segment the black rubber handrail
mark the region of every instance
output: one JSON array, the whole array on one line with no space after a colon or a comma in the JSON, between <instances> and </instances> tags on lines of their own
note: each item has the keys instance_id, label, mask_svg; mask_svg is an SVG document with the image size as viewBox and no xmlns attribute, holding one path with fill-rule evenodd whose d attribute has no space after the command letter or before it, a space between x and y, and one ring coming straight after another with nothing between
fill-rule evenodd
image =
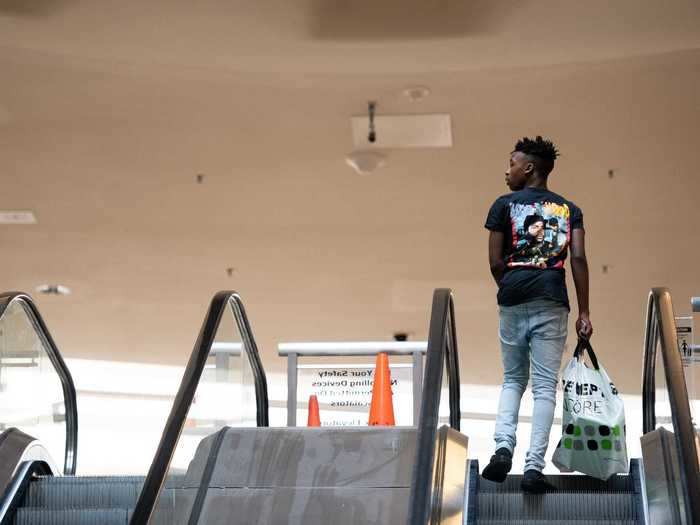
<instances>
[{"instance_id":1,"label":"black rubber handrail","mask_svg":"<svg viewBox=\"0 0 700 525\"><path fill-rule=\"evenodd\" d=\"M675 436L679 455L681 480L684 492L685 510L691 524L700 525L700 500L697 496L700 492L700 473L695 438L695 431L690 410L688 393L684 375L681 357L678 349L676 327L671 294L667 288L660 287L651 289L648 301L645 336L642 393L643 415L643 434L650 432L656 429L656 418L655 407L656 395L655 374L657 349L660 344Z\"/></svg>"},{"instance_id":2,"label":"black rubber handrail","mask_svg":"<svg viewBox=\"0 0 700 525\"><path fill-rule=\"evenodd\" d=\"M247 316L239 295L233 291L220 291L213 298L185 370L182 380L153 461L150 467L131 519L130 525L146 525L151 517L158 499L159 493L165 481L171 461L202 375L207 360L210 354L221 319L226 308L230 306L241 334L245 350L249 358L255 382L257 413L257 426L269 426L267 383L265 374Z\"/></svg>"},{"instance_id":3,"label":"black rubber handrail","mask_svg":"<svg viewBox=\"0 0 700 525\"><path fill-rule=\"evenodd\" d=\"M61 354L31 296L22 292L7 292L0 294L0 319L11 304L16 302L21 304L44 348L61 383L64 399L66 423L66 436L64 462L64 475L75 475L77 464L78 428L77 397L75 387L72 376Z\"/></svg>"},{"instance_id":4,"label":"black rubber handrail","mask_svg":"<svg viewBox=\"0 0 700 525\"><path fill-rule=\"evenodd\" d=\"M266 376L262 362L259 355L259 351L243 304L238 294L234 292L231 296L230 301L234 316L245 347L254 376L254 382L256 394L256 419L258 427L265 427L269 426L269 405Z\"/></svg>"},{"instance_id":5,"label":"black rubber handrail","mask_svg":"<svg viewBox=\"0 0 700 525\"><path fill-rule=\"evenodd\" d=\"M409 525L426 525L431 519L431 498L433 479L433 468L443 370L443 362L447 370L449 394L450 426L459 432L460 426L460 390L459 367L453 297L450 289L438 289L434 291L430 323L423 391L417 434L416 454L412 475L409 520Z\"/></svg>"},{"instance_id":6,"label":"black rubber handrail","mask_svg":"<svg viewBox=\"0 0 700 525\"><path fill-rule=\"evenodd\" d=\"M47 462L40 460L30 460L22 463L17 470L11 483L2 495L2 499L0 503L0 525L9 525L15 523L14 516L17 508L19 508L26 495L26 491L30 482L38 476L52 476L55 474Z\"/></svg>"}]
</instances>

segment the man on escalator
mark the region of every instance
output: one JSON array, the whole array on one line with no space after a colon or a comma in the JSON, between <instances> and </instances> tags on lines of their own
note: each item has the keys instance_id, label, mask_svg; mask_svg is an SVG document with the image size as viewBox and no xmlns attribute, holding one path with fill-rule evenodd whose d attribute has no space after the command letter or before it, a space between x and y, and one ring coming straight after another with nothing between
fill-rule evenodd
<instances>
[{"instance_id":1,"label":"man on escalator","mask_svg":"<svg viewBox=\"0 0 700 525\"><path fill-rule=\"evenodd\" d=\"M527 450L522 488L527 493L540 493L553 489L542 473L554 414L556 389L563 351L566 343L569 305L564 266L568 251L571 250L571 266L578 302L577 335L588 338L594 333L589 316L588 288L589 281L584 239L583 214L575 204L548 189L547 182L559 153L552 142L537 135L536 139L524 138L517 142L511 156L504 180L512 192L498 198L490 208L485 225L489 232L489 260L491 272L498 286L497 300L500 314L499 333L504 376L499 402L494 439L496 451L482 473L483 478L502 483L511 469L521 399L531 374L534 403L529 450Z\"/></svg>"}]
</instances>

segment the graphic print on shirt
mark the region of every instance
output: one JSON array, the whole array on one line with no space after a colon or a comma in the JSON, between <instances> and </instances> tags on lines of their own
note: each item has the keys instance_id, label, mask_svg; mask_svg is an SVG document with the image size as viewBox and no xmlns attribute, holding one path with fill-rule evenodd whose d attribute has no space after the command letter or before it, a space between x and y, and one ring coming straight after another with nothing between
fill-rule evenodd
<instances>
[{"instance_id":1,"label":"graphic print on shirt","mask_svg":"<svg viewBox=\"0 0 700 525\"><path fill-rule=\"evenodd\" d=\"M567 248L570 241L570 208L565 204L559 204L548 202L540 202L531 204L510 203L510 218L512 230L513 253L508 257L507 265L510 267L563 268Z\"/></svg>"}]
</instances>

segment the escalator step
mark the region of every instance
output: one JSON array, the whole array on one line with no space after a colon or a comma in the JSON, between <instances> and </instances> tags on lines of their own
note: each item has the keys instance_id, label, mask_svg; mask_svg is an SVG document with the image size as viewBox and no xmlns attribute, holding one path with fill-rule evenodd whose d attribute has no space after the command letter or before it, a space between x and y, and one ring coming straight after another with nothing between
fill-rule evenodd
<instances>
[{"instance_id":1,"label":"escalator step","mask_svg":"<svg viewBox=\"0 0 700 525\"><path fill-rule=\"evenodd\" d=\"M78 484L87 482L92 483L125 483L142 484L145 480L145 476L39 476L34 480L43 483L60 483L65 484L78 483ZM168 476L166 479L166 487L183 484L182 483L186 476L180 475Z\"/></svg>"},{"instance_id":2,"label":"escalator step","mask_svg":"<svg viewBox=\"0 0 700 525\"><path fill-rule=\"evenodd\" d=\"M81 478L81 482L75 479L58 477L41 479L30 483L23 505L24 507L33 508L39 507L56 509L134 507L142 486L142 480L131 482L124 482L116 478L106 482L102 479Z\"/></svg>"},{"instance_id":3,"label":"escalator step","mask_svg":"<svg viewBox=\"0 0 700 525\"><path fill-rule=\"evenodd\" d=\"M549 482L563 492L634 492L633 480L630 476L624 475L620 475L612 476L608 481L603 481L583 475L548 475L547 478ZM501 484L488 481L483 478L479 479L479 488L480 492L497 492L501 493L516 492L520 492L520 485L523 475L511 475Z\"/></svg>"},{"instance_id":4,"label":"escalator step","mask_svg":"<svg viewBox=\"0 0 700 525\"><path fill-rule=\"evenodd\" d=\"M143 483L146 477L142 476L41 476L36 478L37 481L45 482L47 483L58 482L66 484L73 483L83 483L87 482L96 483Z\"/></svg>"},{"instance_id":5,"label":"escalator step","mask_svg":"<svg viewBox=\"0 0 700 525\"><path fill-rule=\"evenodd\" d=\"M615 520L616 524L622 520L637 520L637 514L633 495L622 493L603 493L583 492L581 493L550 493L542 495L533 495L501 493L480 493L478 499L478 515L480 519L505 520L512 524L514 520L593 520L597 519L608 520Z\"/></svg>"},{"instance_id":6,"label":"escalator step","mask_svg":"<svg viewBox=\"0 0 700 525\"><path fill-rule=\"evenodd\" d=\"M16 511L14 521L14 525L128 525L128 521L131 513L125 509L94 509L72 510L61 510L31 509L21 508Z\"/></svg>"}]
</instances>

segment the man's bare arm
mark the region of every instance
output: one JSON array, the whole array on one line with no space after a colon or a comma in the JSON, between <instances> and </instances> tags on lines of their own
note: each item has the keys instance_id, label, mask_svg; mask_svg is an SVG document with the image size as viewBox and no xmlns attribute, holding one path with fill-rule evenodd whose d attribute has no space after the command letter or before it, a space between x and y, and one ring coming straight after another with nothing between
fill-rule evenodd
<instances>
[{"instance_id":1,"label":"man's bare arm","mask_svg":"<svg viewBox=\"0 0 700 525\"><path fill-rule=\"evenodd\" d=\"M499 284L505 270L505 264L503 258L503 250L504 234L501 232L490 231L488 247L490 269L493 277L497 285Z\"/></svg>"},{"instance_id":2,"label":"man's bare arm","mask_svg":"<svg viewBox=\"0 0 700 525\"><path fill-rule=\"evenodd\" d=\"M576 328L578 335L589 339L594 331L590 320L589 301L589 273L587 259L585 251L585 231L579 228L573 230L572 234L571 251L571 267L577 295L579 315L576 324Z\"/></svg>"}]
</instances>

